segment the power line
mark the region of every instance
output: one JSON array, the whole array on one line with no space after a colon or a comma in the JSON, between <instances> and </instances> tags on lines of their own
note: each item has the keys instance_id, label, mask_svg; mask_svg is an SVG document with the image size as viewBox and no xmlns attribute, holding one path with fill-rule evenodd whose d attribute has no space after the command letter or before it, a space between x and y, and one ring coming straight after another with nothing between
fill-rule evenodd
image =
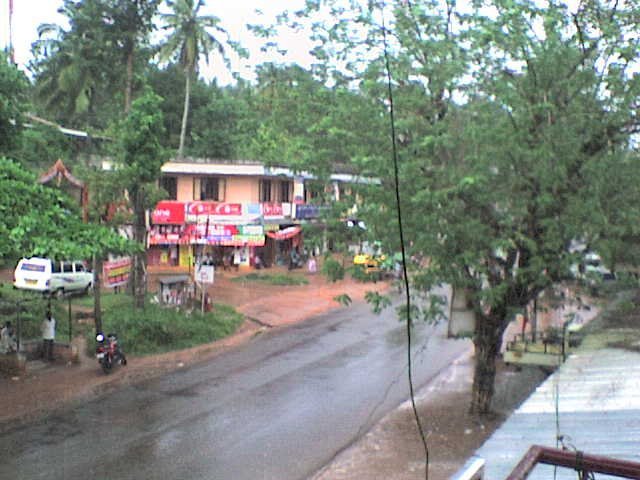
<instances>
[{"instance_id":1,"label":"power line","mask_svg":"<svg viewBox=\"0 0 640 480\"><path fill-rule=\"evenodd\" d=\"M381 7L382 19L382 29L385 65L386 71L390 118L390 124L392 147L392 154L394 170L394 186L396 201L396 208L400 241L403 273L403 278L405 289L406 317L407 351L407 371L411 402L413 412L425 453L425 480L428 480L429 462L429 451L424 430L419 417L416 406L413 382L411 345L412 341L411 300L407 271L406 252L403 228L402 213L400 201L398 160L393 98L392 79L388 50L387 34L384 17L384 3Z\"/></svg>"}]
</instances>

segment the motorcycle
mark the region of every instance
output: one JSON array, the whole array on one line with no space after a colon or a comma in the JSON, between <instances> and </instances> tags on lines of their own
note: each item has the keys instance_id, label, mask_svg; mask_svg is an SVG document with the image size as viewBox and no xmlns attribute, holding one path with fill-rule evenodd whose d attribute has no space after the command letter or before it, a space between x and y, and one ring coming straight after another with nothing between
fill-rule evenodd
<instances>
[{"instance_id":1,"label":"motorcycle","mask_svg":"<svg viewBox=\"0 0 640 480\"><path fill-rule=\"evenodd\" d=\"M106 374L110 373L115 364L126 365L127 363L126 356L119 346L116 334L110 332L105 338L105 335L99 332L96 336L97 347L96 348L96 357L101 365L104 372Z\"/></svg>"}]
</instances>

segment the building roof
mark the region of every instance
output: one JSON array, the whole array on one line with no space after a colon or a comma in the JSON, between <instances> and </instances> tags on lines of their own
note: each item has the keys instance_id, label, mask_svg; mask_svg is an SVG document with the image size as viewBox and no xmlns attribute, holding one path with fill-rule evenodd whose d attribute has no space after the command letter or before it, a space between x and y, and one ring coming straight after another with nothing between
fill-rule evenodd
<instances>
[{"instance_id":1,"label":"building roof","mask_svg":"<svg viewBox=\"0 0 640 480\"><path fill-rule=\"evenodd\" d=\"M579 351L573 355L532 394L483 445L475 454L485 459L485 480L503 480L507 477L532 445L539 445L562 448L562 444L556 444L556 431L563 436L563 444L570 449L576 449L587 454L599 455L638 462L640 458L640 353L619 349L609 348L591 351ZM554 466L540 465L533 470L528 478L533 480L554 478L576 480L576 471L558 467L554 477ZM598 479L617 477L598 475Z\"/></svg>"},{"instance_id":2,"label":"building roof","mask_svg":"<svg viewBox=\"0 0 640 480\"><path fill-rule=\"evenodd\" d=\"M314 175L308 172L296 172L289 168L280 166L267 166L258 162L244 161L213 160L193 159L189 158L188 161L170 161L165 163L161 168L162 174L209 175L250 176L275 177L282 176L290 178L299 177L306 180L315 178ZM331 180L338 182L368 184L379 184L380 180L373 178L365 177L348 173L335 173L330 176Z\"/></svg>"}]
</instances>

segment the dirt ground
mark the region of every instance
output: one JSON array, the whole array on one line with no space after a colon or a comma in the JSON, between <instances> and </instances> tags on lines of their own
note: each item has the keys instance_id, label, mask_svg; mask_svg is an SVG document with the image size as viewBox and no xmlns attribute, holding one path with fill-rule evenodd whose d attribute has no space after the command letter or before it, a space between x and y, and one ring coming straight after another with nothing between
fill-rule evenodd
<instances>
[{"instance_id":1,"label":"dirt ground","mask_svg":"<svg viewBox=\"0 0 640 480\"><path fill-rule=\"evenodd\" d=\"M343 308L333 298L346 293L355 301L362 301L367 290L385 290L390 286L386 283L366 284L349 280L329 284L321 275L304 274L309 281L309 285L281 287L253 282L245 284L231 281L236 273L224 272L216 275L216 284L209 290L214 302L231 304L246 316L246 320L234 335L214 343L172 353L142 357L130 357L128 365L107 376L102 373L94 358L82 356L78 364L66 364L60 361L49 364L34 362L24 376L8 378L0 377L0 432L19 423L133 383L214 358L268 329L302 321L335 308ZM473 359L470 352L457 361L420 392L417 399L419 413L428 438L430 460L429 477L433 480L445 479L458 470L490 434L545 376L536 368L519 371L500 365L497 381L496 408L499 413L492 417L480 419L467 414L470 397ZM424 479L424 451L419 439L411 408L408 402L388 415L359 441L338 455L333 462L315 476L314 480L369 479Z\"/></svg>"}]
</instances>

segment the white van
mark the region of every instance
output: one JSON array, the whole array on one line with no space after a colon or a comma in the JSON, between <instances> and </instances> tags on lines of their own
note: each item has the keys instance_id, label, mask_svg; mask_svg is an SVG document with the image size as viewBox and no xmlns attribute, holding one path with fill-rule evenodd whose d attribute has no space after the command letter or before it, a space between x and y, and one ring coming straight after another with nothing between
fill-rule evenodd
<instances>
[{"instance_id":1,"label":"white van","mask_svg":"<svg viewBox=\"0 0 640 480\"><path fill-rule=\"evenodd\" d=\"M83 262L79 261L54 261L47 258L34 257L30 258L23 258L18 262L14 274L14 288L61 294L68 292L88 292L93 285L93 273L87 270Z\"/></svg>"}]
</instances>

